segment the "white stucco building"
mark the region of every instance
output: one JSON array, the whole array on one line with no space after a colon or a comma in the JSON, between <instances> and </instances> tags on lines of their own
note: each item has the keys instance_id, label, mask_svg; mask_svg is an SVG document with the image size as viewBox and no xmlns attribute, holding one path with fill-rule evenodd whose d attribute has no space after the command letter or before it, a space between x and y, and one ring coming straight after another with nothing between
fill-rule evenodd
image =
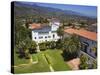
<instances>
[{"instance_id":1,"label":"white stucco building","mask_svg":"<svg viewBox=\"0 0 100 75\"><path fill-rule=\"evenodd\" d=\"M31 24L30 28L32 29L32 40L33 40L38 43L44 42L47 41L56 41L60 38L57 34L57 32L56 32L60 25L60 22L57 20L51 20L49 24L50 25L42 26L40 25L42 24Z\"/></svg>"}]
</instances>

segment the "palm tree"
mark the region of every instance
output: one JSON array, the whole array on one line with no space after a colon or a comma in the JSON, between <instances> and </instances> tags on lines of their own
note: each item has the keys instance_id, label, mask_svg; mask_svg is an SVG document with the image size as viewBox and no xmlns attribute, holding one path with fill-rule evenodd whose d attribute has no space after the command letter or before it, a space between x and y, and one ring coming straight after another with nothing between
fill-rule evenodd
<instances>
[{"instance_id":1,"label":"palm tree","mask_svg":"<svg viewBox=\"0 0 100 75\"><path fill-rule=\"evenodd\" d=\"M80 69L88 69L88 63L87 65L88 57L82 54L80 57Z\"/></svg>"},{"instance_id":2,"label":"palm tree","mask_svg":"<svg viewBox=\"0 0 100 75\"><path fill-rule=\"evenodd\" d=\"M58 36L60 36L61 40L64 34L64 27L62 26L60 26L57 31Z\"/></svg>"},{"instance_id":3,"label":"palm tree","mask_svg":"<svg viewBox=\"0 0 100 75\"><path fill-rule=\"evenodd\" d=\"M71 53L78 52L80 49L80 45L81 47L79 37L74 34L70 37L68 37L63 40L64 41L63 45L63 49L67 51L65 52Z\"/></svg>"},{"instance_id":4,"label":"palm tree","mask_svg":"<svg viewBox=\"0 0 100 75\"><path fill-rule=\"evenodd\" d=\"M35 41L31 41L30 44L29 52L32 53L36 52L36 48L37 46Z\"/></svg>"},{"instance_id":5,"label":"palm tree","mask_svg":"<svg viewBox=\"0 0 100 75\"><path fill-rule=\"evenodd\" d=\"M19 57L20 58L24 58L25 56L24 44L23 41L21 41L17 44L19 45L16 45L17 49L18 49Z\"/></svg>"},{"instance_id":6,"label":"palm tree","mask_svg":"<svg viewBox=\"0 0 100 75\"><path fill-rule=\"evenodd\" d=\"M66 59L67 61L67 59L70 60L74 58L78 57L78 53L80 52L81 44L79 38L79 37L74 34L72 36L68 37L63 40L63 52L64 56Z\"/></svg>"}]
</instances>

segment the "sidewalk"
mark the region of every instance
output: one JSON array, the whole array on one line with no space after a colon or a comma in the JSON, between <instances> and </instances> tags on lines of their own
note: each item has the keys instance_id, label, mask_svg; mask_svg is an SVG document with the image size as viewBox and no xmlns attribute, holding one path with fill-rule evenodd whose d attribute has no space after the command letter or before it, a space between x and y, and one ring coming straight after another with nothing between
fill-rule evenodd
<instances>
[{"instance_id":1,"label":"sidewalk","mask_svg":"<svg viewBox=\"0 0 100 75\"><path fill-rule=\"evenodd\" d=\"M67 63L72 69L73 70L78 70L79 68L80 62L80 58L77 58L73 59L67 62Z\"/></svg>"}]
</instances>

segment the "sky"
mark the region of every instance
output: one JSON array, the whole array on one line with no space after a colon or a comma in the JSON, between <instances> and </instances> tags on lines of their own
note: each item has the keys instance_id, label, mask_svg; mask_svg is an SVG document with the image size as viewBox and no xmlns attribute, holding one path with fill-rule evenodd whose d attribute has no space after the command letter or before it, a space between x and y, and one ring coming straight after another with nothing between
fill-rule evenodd
<instances>
[{"instance_id":1,"label":"sky","mask_svg":"<svg viewBox=\"0 0 100 75\"><path fill-rule=\"evenodd\" d=\"M97 7L95 6L87 6L79 5L75 5L61 4L52 4L46 3L48 4L42 3L38 3L38 5L48 7L56 8L64 10L69 10L77 12L90 16L96 17L97 15Z\"/></svg>"},{"instance_id":2,"label":"sky","mask_svg":"<svg viewBox=\"0 0 100 75\"><path fill-rule=\"evenodd\" d=\"M97 17L97 7L95 6L91 6L77 5L72 5L64 4L60 4L46 3L36 3L38 5L41 6L49 7L56 8L64 10L69 10L73 11L78 12L85 15L95 17ZM30 4L36 4L32 2L27 2Z\"/></svg>"}]
</instances>

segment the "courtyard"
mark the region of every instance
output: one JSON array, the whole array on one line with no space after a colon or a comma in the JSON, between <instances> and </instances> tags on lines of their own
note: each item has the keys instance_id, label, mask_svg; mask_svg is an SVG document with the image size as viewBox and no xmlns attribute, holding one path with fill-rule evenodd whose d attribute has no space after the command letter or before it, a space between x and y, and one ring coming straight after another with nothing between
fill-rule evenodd
<instances>
[{"instance_id":1,"label":"courtyard","mask_svg":"<svg viewBox=\"0 0 100 75\"><path fill-rule=\"evenodd\" d=\"M62 71L71 70L71 69L64 61L62 56L61 55L61 51L57 50L51 50L47 49L49 50L38 52L40 53L32 54L30 57L30 59L22 59L17 58L17 57L17 55L14 57L18 59L16 60L18 61L15 61L14 69L14 73L26 73L41 72L49 72L58 71Z\"/></svg>"}]
</instances>

